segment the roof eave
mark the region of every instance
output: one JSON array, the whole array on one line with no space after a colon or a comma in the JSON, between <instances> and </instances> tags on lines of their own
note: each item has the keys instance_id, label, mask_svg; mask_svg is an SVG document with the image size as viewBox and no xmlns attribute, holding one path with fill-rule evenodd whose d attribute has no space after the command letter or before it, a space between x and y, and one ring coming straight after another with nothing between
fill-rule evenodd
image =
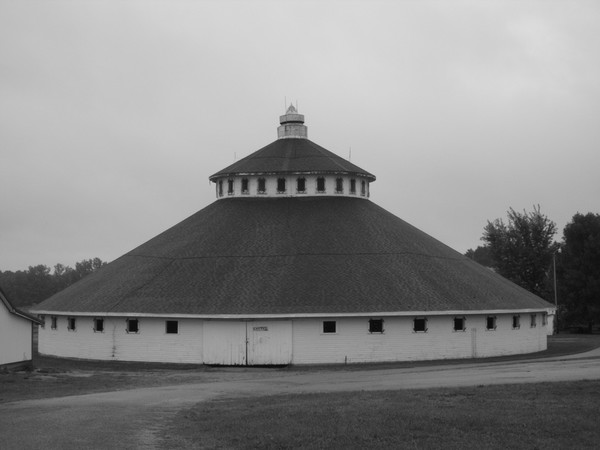
<instances>
[{"instance_id":1,"label":"roof eave","mask_svg":"<svg viewBox=\"0 0 600 450\"><path fill-rule=\"evenodd\" d=\"M266 171L244 172L221 172L214 174L209 177L209 181L214 182L219 178L238 176L248 176L283 175L329 175L333 174L338 175L353 175L359 177L363 177L368 179L372 182L376 180L375 176L369 173L363 172L346 171L338 170L320 170L316 171Z\"/></svg>"},{"instance_id":2,"label":"roof eave","mask_svg":"<svg viewBox=\"0 0 600 450\"><path fill-rule=\"evenodd\" d=\"M93 317L136 317L159 318L181 318L215 320L273 319L329 318L334 317L342 318L363 317L398 317L431 316L452 316L475 315L485 315L545 312L551 314L555 312L555 307L538 307L534 308L497 309L485 310L464 310L430 311L423 310L415 311L380 311L347 313L323 312L312 313L266 314L196 314L174 313L151 313L129 312L92 312L68 311L36 310L36 314Z\"/></svg>"},{"instance_id":3,"label":"roof eave","mask_svg":"<svg viewBox=\"0 0 600 450\"><path fill-rule=\"evenodd\" d=\"M0 291L0 299L7 309L9 313L31 321L36 323L41 324L40 320L34 316L20 310L14 307L6 297L2 291Z\"/></svg>"}]
</instances>

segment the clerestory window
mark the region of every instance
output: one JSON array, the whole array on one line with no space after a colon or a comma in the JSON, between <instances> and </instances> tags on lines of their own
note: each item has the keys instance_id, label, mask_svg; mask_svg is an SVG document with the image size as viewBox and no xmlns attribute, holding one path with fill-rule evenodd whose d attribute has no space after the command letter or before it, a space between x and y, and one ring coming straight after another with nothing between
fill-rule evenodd
<instances>
[{"instance_id":1,"label":"clerestory window","mask_svg":"<svg viewBox=\"0 0 600 450\"><path fill-rule=\"evenodd\" d=\"M249 182L247 178L243 178L241 184L242 182L241 186L242 194L249 194Z\"/></svg>"},{"instance_id":2,"label":"clerestory window","mask_svg":"<svg viewBox=\"0 0 600 450\"><path fill-rule=\"evenodd\" d=\"M257 190L258 194L265 194L266 192L266 182L264 178L259 178L258 181L258 185Z\"/></svg>"},{"instance_id":3,"label":"clerestory window","mask_svg":"<svg viewBox=\"0 0 600 450\"><path fill-rule=\"evenodd\" d=\"M335 192L339 194L342 193L343 193L343 178L336 178L336 188Z\"/></svg>"},{"instance_id":4,"label":"clerestory window","mask_svg":"<svg viewBox=\"0 0 600 450\"><path fill-rule=\"evenodd\" d=\"M306 191L306 179L302 177L297 179L297 193L305 193Z\"/></svg>"},{"instance_id":5,"label":"clerestory window","mask_svg":"<svg viewBox=\"0 0 600 450\"><path fill-rule=\"evenodd\" d=\"M277 181L277 192L280 193L285 193L286 191L286 179L284 178L278 178Z\"/></svg>"},{"instance_id":6,"label":"clerestory window","mask_svg":"<svg viewBox=\"0 0 600 450\"><path fill-rule=\"evenodd\" d=\"M326 189L325 186L325 178L323 177L318 177L317 180L317 192L320 193L324 193Z\"/></svg>"}]
</instances>

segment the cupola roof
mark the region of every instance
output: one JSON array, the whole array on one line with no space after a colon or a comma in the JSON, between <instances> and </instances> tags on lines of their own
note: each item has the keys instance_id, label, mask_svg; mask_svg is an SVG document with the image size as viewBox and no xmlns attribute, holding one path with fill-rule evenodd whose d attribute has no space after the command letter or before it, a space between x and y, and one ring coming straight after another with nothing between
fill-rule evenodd
<instances>
[{"instance_id":1,"label":"cupola roof","mask_svg":"<svg viewBox=\"0 0 600 450\"><path fill-rule=\"evenodd\" d=\"M332 152L307 139L278 139L270 144L210 176L211 181L221 177L241 175L259 174L328 173L362 175L371 181L375 181L375 176Z\"/></svg>"},{"instance_id":2,"label":"cupola roof","mask_svg":"<svg viewBox=\"0 0 600 450\"><path fill-rule=\"evenodd\" d=\"M309 140L304 123L304 115L298 113L294 106L290 104L285 115L280 116L280 123L277 140L225 168L209 177L211 181L224 177L241 175L286 174L345 174L362 176L372 181L376 179L374 175L345 159Z\"/></svg>"}]
</instances>

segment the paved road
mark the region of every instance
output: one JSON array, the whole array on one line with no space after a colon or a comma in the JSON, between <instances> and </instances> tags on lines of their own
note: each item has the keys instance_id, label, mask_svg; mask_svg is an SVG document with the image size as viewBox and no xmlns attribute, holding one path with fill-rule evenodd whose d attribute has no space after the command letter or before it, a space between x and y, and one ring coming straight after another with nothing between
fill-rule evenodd
<instances>
[{"instance_id":1,"label":"paved road","mask_svg":"<svg viewBox=\"0 0 600 450\"><path fill-rule=\"evenodd\" d=\"M237 396L365 390L409 389L437 387L449 387L594 379L600 379L600 348L590 352L566 357L507 362L425 366L416 368L388 368L373 370L311 370L276 372L265 370L250 372L242 378L239 373L224 371L220 381L169 386L18 402L0 405L0 449L27 449L50 448L73 449L98 448L155 448L155 434L166 421L180 410L201 401L221 396Z\"/></svg>"}]
</instances>

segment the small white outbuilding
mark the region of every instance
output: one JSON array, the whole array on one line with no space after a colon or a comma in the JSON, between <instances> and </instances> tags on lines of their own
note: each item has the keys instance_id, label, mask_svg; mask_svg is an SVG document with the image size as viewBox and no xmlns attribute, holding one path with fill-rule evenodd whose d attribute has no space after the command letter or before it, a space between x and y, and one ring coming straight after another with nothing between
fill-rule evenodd
<instances>
[{"instance_id":1,"label":"small white outbuilding","mask_svg":"<svg viewBox=\"0 0 600 450\"><path fill-rule=\"evenodd\" d=\"M12 305L3 291L0 288L0 368L15 368L30 365L32 361L33 347L33 339L32 339L34 327L39 323L38 319L26 313L19 310Z\"/></svg>"}]
</instances>

